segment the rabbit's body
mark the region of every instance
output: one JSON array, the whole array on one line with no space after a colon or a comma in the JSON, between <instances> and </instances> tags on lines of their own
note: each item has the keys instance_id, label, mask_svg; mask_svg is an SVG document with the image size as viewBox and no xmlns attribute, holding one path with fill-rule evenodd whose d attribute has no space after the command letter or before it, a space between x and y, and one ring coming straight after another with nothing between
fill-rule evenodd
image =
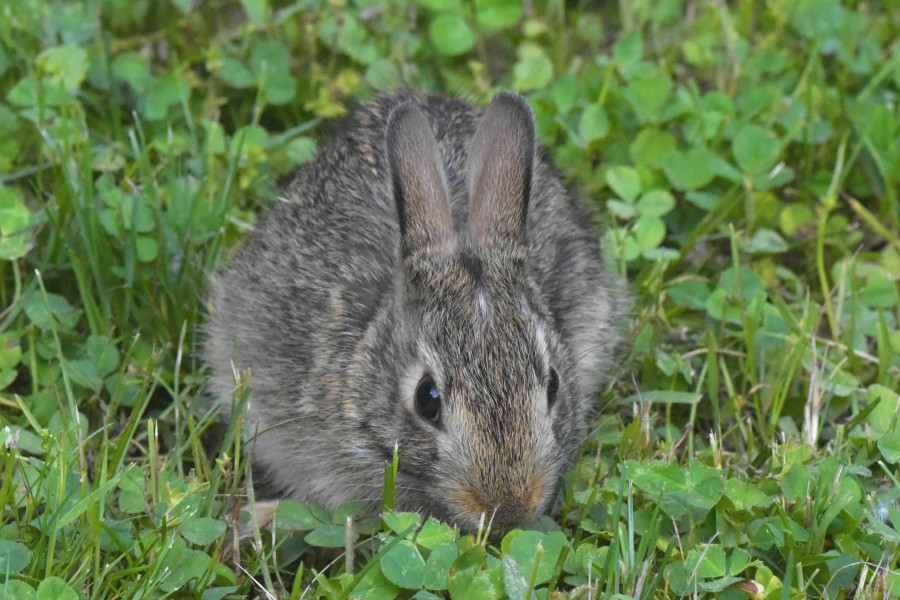
<instances>
[{"instance_id":1,"label":"rabbit's body","mask_svg":"<svg viewBox=\"0 0 900 600\"><path fill-rule=\"evenodd\" d=\"M544 156L535 150L530 111L520 98L502 93L487 112L464 102L436 96L385 95L363 106L311 163L302 168L225 273L214 280L206 352L214 394L227 400L234 386L233 367L252 370L246 434L253 438L252 459L286 495L334 507L350 499L380 501L384 463L399 445L398 508L426 511L472 528L483 511L503 525L519 522L544 509L586 428L592 402L618 337L614 323L623 308L617 289L600 262L597 232Z\"/></svg>"}]
</instances>

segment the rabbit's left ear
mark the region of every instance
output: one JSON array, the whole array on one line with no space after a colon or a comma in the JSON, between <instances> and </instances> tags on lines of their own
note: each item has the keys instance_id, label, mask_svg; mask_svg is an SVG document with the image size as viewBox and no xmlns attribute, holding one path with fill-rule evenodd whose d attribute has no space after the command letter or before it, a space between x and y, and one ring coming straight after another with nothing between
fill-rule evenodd
<instances>
[{"instance_id":1,"label":"rabbit's left ear","mask_svg":"<svg viewBox=\"0 0 900 600\"><path fill-rule=\"evenodd\" d=\"M509 92L500 92L486 110L469 145L467 167L467 173L470 196L470 228L473 241L480 246L516 246L525 244L525 224L531 184L535 146L535 133L532 113L526 101L519 95Z\"/></svg>"}]
</instances>

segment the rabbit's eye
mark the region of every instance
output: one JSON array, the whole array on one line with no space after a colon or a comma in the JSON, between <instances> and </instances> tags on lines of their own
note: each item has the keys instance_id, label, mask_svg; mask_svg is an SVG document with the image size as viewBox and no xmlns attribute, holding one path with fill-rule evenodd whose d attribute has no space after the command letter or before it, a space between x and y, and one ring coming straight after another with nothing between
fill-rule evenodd
<instances>
[{"instance_id":1,"label":"rabbit's eye","mask_svg":"<svg viewBox=\"0 0 900 600\"><path fill-rule=\"evenodd\" d=\"M547 396L548 408L552 408L556 400L559 386L559 378L557 372L551 366L549 373L547 385Z\"/></svg>"},{"instance_id":2,"label":"rabbit's eye","mask_svg":"<svg viewBox=\"0 0 900 600\"><path fill-rule=\"evenodd\" d=\"M441 410L441 398L434 381L430 376L426 375L418 384L415 394L416 411L425 419L435 424L439 421Z\"/></svg>"}]
</instances>

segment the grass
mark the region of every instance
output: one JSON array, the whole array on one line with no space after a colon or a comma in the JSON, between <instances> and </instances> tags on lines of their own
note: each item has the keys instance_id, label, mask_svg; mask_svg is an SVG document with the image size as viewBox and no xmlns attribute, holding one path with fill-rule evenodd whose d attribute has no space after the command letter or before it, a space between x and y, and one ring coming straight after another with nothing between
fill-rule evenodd
<instances>
[{"instance_id":1,"label":"grass","mask_svg":"<svg viewBox=\"0 0 900 600\"><path fill-rule=\"evenodd\" d=\"M0 598L325 597L579 598L750 598L880 598L900 596L900 410L900 116L900 12L892 1L785 0L588 2L480 0L469 2L347 0L89 1L21 0L0 10L0 490ZM272 527L259 527L248 463L236 434L246 387L237 389L231 428L217 432L197 354L207 274L226 263L275 196L276 180L310 159L333 121L378 89L400 85L459 94L484 102L496 88L514 88L530 99L541 140L598 213L611 266L629 279L635 303L616 383L599 395L600 418L551 515L505 535L463 535L448 526L410 514L364 515L352 504L333 512L293 501L278 506Z\"/></svg>"}]
</instances>

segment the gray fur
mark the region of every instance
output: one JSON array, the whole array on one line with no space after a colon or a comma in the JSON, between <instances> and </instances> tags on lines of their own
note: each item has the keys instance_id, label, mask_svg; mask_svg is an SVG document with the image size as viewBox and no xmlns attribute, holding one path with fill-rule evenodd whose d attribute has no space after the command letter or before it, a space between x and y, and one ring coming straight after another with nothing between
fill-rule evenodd
<instances>
[{"instance_id":1,"label":"gray fur","mask_svg":"<svg viewBox=\"0 0 900 600\"><path fill-rule=\"evenodd\" d=\"M284 495L335 507L352 498L379 505L384 465L399 444L398 509L422 510L472 529L483 511L499 525L514 525L544 510L588 425L597 392L620 336L616 325L625 305L617 283L601 266L597 232L542 152L535 147L532 115L524 99L502 92L486 110L445 97L408 94L383 95L362 106L312 162L298 171L271 212L223 274L214 278L205 352L214 396L226 402L234 387L234 369L251 369L247 432L256 466L261 466ZM413 404L416 386L426 372L434 379L443 399L439 425L420 417ZM560 384L556 403L548 409L547 383L551 366L558 372Z\"/></svg>"}]
</instances>

